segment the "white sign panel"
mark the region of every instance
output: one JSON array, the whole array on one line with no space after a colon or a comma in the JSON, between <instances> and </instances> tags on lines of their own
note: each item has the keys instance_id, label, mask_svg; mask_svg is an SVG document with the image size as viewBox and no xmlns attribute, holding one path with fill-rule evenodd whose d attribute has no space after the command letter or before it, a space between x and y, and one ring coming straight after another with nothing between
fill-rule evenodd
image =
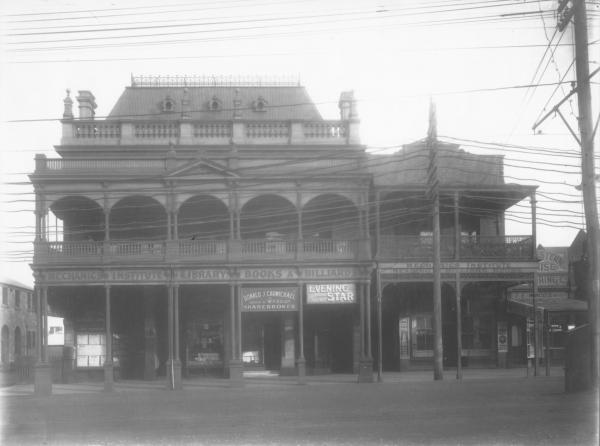
<instances>
[{"instance_id":1,"label":"white sign panel","mask_svg":"<svg viewBox=\"0 0 600 446\"><path fill-rule=\"evenodd\" d=\"M340 283L336 284L307 284L307 304L341 304L356 303L356 291L354 283Z\"/></svg>"}]
</instances>

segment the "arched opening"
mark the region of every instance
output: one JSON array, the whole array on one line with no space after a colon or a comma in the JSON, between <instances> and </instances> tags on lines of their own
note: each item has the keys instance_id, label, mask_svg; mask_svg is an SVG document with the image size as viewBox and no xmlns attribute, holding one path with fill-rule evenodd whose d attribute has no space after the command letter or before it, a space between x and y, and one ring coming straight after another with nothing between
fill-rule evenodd
<instances>
[{"instance_id":1,"label":"arched opening","mask_svg":"<svg viewBox=\"0 0 600 446\"><path fill-rule=\"evenodd\" d=\"M110 228L110 238L116 240L163 240L167 238L167 215L165 209L162 204L152 198L144 196L131 196L122 199L112 207L109 220Z\"/></svg>"},{"instance_id":2,"label":"arched opening","mask_svg":"<svg viewBox=\"0 0 600 446\"><path fill-rule=\"evenodd\" d=\"M303 234L305 238L346 239L356 239L360 238L360 232L358 208L348 199L342 196L334 194L325 194L317 197L309 201L303 208L302 216Z\"/></svg>"},{"instance_id":3,"label":"arched opening","mask_svg":"<svg viewBox=\"0 0 600 446\"><path fill-rule=\"evenodd\" d=\"M9 330L7 325L4 325L0 333L1 337L1 347L0 360L2 364L8 364L9 360Z\"/></svg>"},{"instance_id":4,"label":"arched opening","mask_svg":"<svg viewBox=\"0 0 600 446\"><path fill-rule=\"evenodd\" d=\"M51 213L48 226L48 239L51 241L84 241L89 240L100 241L104 239L104 214L102 208L94 201L86 197L76 196L70 196L59 199L50 206Z\"/></svg>"},{"instance_id":5,"label":"arched opening","mask_svg":"<svg viewBox=\"0 0 600 446\"><path fill-rule=\"evenodd\" d=\"M285 198L275 195L264 195L252 199L243 206L240 216L240 230L242 239L293 239L297 237L298 231L298 223L297 211L294 205Z\"/></svg>"},{"instance_id":6,"label":"arched opening","mask_svg":"<svg viewBox=\"0 0 600 446\"><path fill-rule=\"evenodd\" d=\"M22 354L22 346L21 335L21 331L20 327L16 327L14 333L14 355L15 359L19 358Z\"/></svg>"},{"instance_id":7,"label":"arched opening","mask_svg":"<svg viewBox=\"0 0 600 446\"><path fill-rule=\"evenodd\" d=\"M192 197L185 201L179 208L177 226L178 224L178 238L183 239L214 240L221 240L228 239L230 235L230 229L229 212L225 204L220 200L214 197L206 195L201 195Z\"/></svg>"}]
</instances>

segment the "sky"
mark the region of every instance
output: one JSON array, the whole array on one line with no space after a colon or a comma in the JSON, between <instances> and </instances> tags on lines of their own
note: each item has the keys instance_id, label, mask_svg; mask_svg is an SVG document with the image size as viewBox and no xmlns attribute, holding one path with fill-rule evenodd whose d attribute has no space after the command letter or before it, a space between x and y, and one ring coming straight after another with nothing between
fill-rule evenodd
<instances>
[{"instance_id":1,"label":"sky","mask_svg":"<svg viewBox=\"0 0 600 446\"><path fill-rule=\"evenodd\" d=\"M538 242L545 246L568 246L584 223L581 193L574 187L581 183L579 147L559 117L552 115L533 133L532 125L568 93L575 78L572 24L563 32L556 31L555 1L494 0L284 0L276 1L254 0L191 1L119 0L26 0L1 2L0 67L0 133L3 137L0 149L0 263L3 274L27 284L33 284L30 267L34 229L34 195L26 176L33 171L36 152L56 159L53 146L60 142L64 91L90 90L96 97L98 117L106 116L133 75L192 75L277 76L298 78L326 119L339 119L337 104L341 90L353 90L358 101L362 141L372 152L391 152L426 135L429 101L436 102L439 139L461 143L467 152L505 155L505 182L538 185ZM588 1L590 72L600 67L600 1ZM507 234L530 234L529 203L522 203L507 214ZM567 120L576 131L577 102L575 96L560 107ZM600 73L592 81L594 119L598 118Z\"/></svg>"}]
</instances>

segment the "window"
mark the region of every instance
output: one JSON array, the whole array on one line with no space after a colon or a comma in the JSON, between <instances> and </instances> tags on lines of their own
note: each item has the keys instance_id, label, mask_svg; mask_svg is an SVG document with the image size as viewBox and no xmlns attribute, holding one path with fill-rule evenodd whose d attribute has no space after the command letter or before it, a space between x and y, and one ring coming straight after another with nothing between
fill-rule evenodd
<instances>
[{"instance_id":1,"label":"window","mask_svg":"<svg viewBox=\"0 0 600 446\"><path fill-rule=\"evenodd\" d=\"M0 359L2 364L7 364L9 361L9 331L8 326L4 325L0 333L1 339L1 352Z\"/></svg>"},{"instance_id":2,"label":"window","mask_svg":"<svg viewBox=\"0 0 600 446\"><path fill-rule=\"evenodd\" d=\"M267 102L264 98L260 97L255 101L253 103L253 110L257 112L266 112Z\"/></svg>"},{"instance_id":3,"label":"window","mask_svg":"<svg viewBox=\"0 0 600 446\"><path fill-rule=\"evenodd\" d=\"M8 306L8 287L2 287L2 305L7 306Z\"/></svg>"},{"instance_id":4,"label":"window","mask_svg":"<svg viewBox=\"0 0 600 446\"><path fill-rule=\"evenodd\" d=\"M216 96L212 96L214 97L208 102L208 109L211 111L217 111L221 110L221 102Z\"/></svg>"},{"instance_id":5,"label":"window","mask_svg":"<svg viewBox=\"0 0 600 446\"><path fill-rule=\"evenodd\" d=\"M167 112L171 112L174 111L174 102L168 95L163 101L162 105L163 111Z\"/></svg>"},{"instance_id":6,"label":"window","mask_svg":"<svg viewBox=\"0 0 600 446\"><path fill-rule=\"evenodd\" d=\"M76 367L81 368L100 367L104 365L105 351L105 335L101 333L77 333L76 358Z\"/></svg>"},{"instance_id":7,"label":"window","mask_svg":"<svg viewBox=\"0 0 600 446\"><path fill-rule=\"evenodd\" d=\"M20 357L22 353L21 336L21 331L20 327L16 327L15 329L14 336L14 355L15 359Z\"/></svg>"},{"instance_id":8,"label":"window","mask_svg":"<svg viewBox=\"0 0 600 446\"><path fill-rule=\"evenodd\" d=\"M28 330L26 336L26 346L27 352L25 352L29 355L33 354L35 352L36 342L36 335L35 331Z\"/></svg>"},{"instance_id":9,"label":"window","mask_svg":"<svg viewBox=\"0 0 600 446\"><path fill-rule=\"evenodd\" d=\"M34 311L33 302L33 295L30 291L28 294L27 292L27 307L28 311Z\"/></svg>"},{"instance_id":10,"label":"window","mask_svg":"<svg viewBox=\"0 0 600 446\"><path fill-rule=\"evenodd\" d=\"M16 291L18 292L15 292L15 307L16 309L20 309L21 296L21 292L20 291Z\"/></svg>"}]
</instances>

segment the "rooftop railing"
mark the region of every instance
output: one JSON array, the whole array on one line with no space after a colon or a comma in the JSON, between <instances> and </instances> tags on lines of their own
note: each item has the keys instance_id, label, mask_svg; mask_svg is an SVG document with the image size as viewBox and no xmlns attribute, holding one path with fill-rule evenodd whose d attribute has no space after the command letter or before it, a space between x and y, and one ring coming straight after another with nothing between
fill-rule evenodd
<instances>
[{"instance_id":1,"label":"rooftop railing","mask_svg":"<svg viewBox=\"0 0 600 446\"><path fill-rule=\"evenodd\" d=\"M173 144L192 145L261 144L301 144L305 143L334 145L359 144L358 122L350 121L245 121L241 120L225 121L195 121L191 120L173 121L141 121L85 120L62 120L63 129L61 145L150 145Z\"/></svg>"}]
</instances>

